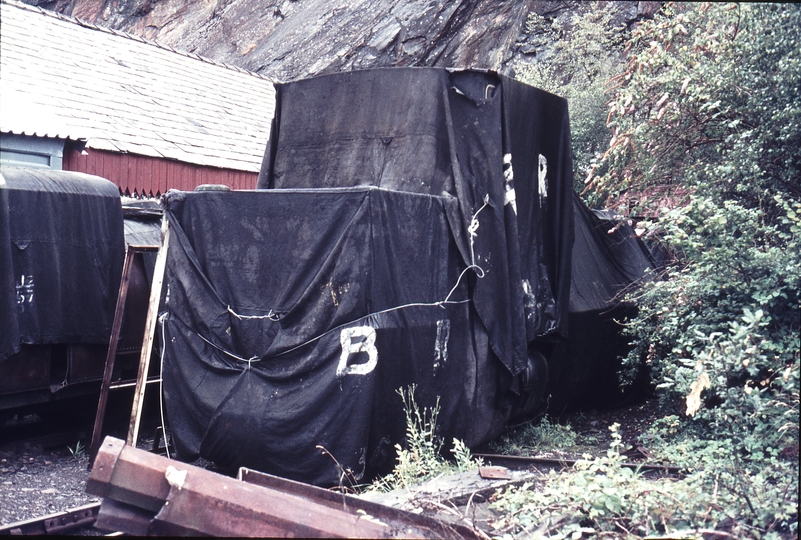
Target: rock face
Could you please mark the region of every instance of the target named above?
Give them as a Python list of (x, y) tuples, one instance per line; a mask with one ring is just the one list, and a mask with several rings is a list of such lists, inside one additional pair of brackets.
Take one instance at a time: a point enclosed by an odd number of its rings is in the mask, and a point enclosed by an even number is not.
[(530, 2), (498, 2), (494, 0), (472, 0), (450, 1), (413, 0), (401, 2), (393, 0), (223, 0), (198, 2), (186, 0), (58, 0), (40, 3), (45, 7), (102, 25), (140, 35), (166, 45), (208, 57), (282, 80), (288, 80), (325, 73), (379, 66), (437, 66), (486, 68), (504, 72), (530, 7)]
[[(528, 0), (501, 2), (494, 0), (112, 0), (25, 0), (31, 4), (157, 41), (162, 44), (256, 72), (281, 81), (287, 81), (319, 74), (384, 66), (433, 66), (488, 69), (512, 76), (515, 62), (530, 62), (547, 49), (548, 43), (532, 33), (526, 24), (529, 13), (536, 13), (546, 18), (569, 17), (580, 8), (580, 2)], [(614, 9), (621, 21), (629, 23), (658, 9), (662, 2), (599, 2), (600, 9)]]

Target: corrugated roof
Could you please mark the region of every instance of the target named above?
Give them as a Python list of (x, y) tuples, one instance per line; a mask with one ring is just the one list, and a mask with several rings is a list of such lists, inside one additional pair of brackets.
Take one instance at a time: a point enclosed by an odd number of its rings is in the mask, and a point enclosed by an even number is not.
[(74, 139), (88, 139), (87, 148), (134, 153), (174, 159), (194, 164), (258, 172), (269, 135), (275, 100), (273, 83), (265, 77), (191, 54), (181, 53), (141, 38), (13, 1), (3, 0), (0, 4), (0, 132)]

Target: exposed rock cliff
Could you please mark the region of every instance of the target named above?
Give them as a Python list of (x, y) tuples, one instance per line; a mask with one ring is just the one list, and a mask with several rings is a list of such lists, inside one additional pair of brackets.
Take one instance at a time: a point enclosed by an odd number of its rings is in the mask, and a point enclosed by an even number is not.
[[(569, 18), (582, 7), (577, 1), (412, 0), (170, 0), (26, 0), (34, 4), (108, 27), (136, 34), (174, 48), (194, 53), (282, 80), (291, 80), (317, 74), (380, 66), (432, 66), (485, 68), (511, 75), (516, 62), (532, 61), (546, 53), (551, 36), (539, 33), (525, 23), (532, 12), (547, 18)], [(650, 16), (662, 2), (618, 2), (601, 2), (603, 9), (615, 9), (620, 23), (630, 23), (643, 15)]]

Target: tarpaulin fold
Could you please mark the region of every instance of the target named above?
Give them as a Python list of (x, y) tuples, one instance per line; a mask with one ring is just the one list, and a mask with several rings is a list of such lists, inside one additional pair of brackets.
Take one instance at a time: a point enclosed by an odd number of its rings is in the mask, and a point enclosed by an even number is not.
[(575, 241), (573, 246), (569, 319), (571, 329), (569, 339), (554, 344), (548, 356), (549, 370), (549, 413), (554, 414), (583, 406), (609, 406), (620, 402), (624, 398), (618, 379), (620, 359), (629, 352), (629, 337), (622, 333), (622, 322), (636, 314), (636, 305), (624, 301), (625, 294), (645, 280), (654, 278), (652, 271), (656, 266), (647, 247), (637, 236), (632, 226), (608, 212), (588, 209), (577, 195), (573, 195), (575, 227)]
[(644, 279), (649, 279), (654, 276), (650, 272), (656, 265), (647, 246), (637, 237), (632, 226), (612, 216), (606, 211), (594, 211), (587, 208), (581, 201), (575, 193), (572, 198), (574, 207), (575, 233), (572, 261), (570, 304), (570, 313), (595, 311), (600, 312), (611, 309), (623, 301), (623, 293)]
[(0, 186), (0, 325), (3, 329), (0, 339), (0, 361), (17, 352), (21, 344), (86, 343), (108, 344), (124, 256), (123, 222), (118, 188), (108, 180), (85, 174), (53, 170), (2, 167)]

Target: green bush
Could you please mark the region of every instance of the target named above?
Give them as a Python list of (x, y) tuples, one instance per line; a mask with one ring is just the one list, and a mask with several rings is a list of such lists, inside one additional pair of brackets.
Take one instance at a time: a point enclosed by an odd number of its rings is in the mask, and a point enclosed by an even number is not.
[(646, 211), (686, 202), (689, 193), (742, 201), (746, 207), (761, 207), (770, 222), (776, 209), (767, 193), (788, 193), (797, 198), (801, 193), (798, 172), (801, 165), (801, 102), (797, 98), (801, 68), (798, 45), (801, 7), (769, 4), (668, 4), (653, 21), (645, 21), (634, 32), (626, 47), (628, 58), (625, 70), (614, 78), (607, 123), (614, 133), (602, 160), (606, 172), (588, 177), (586, 193), (595, 204), (629, 207), (633, 211)]
[(641, 26), (632, 36), (630, 60), (610, 103), (614, 137), (604, 159), (609, 171), (591, 181), (593, 197), (654, 218), (649, 227), (660, 230), (665, 243), (677, 255), (661, 280), (648, 283), (631, 298), (639, 303), (639, 315), (629, 326), (636, 347), (628, 359), (629, 376), (645, 356), (666, 404), (705, 428), (708, 438), (726, 436), (735, 442), (742, 458), (758, 460), (798, 445), (799, 333), (801, 326), (801, 205), (798, 186), (801, 161), (801, 101), (795, 96), (801, 85), (801, 11), (800, 7), (753, 4), (682, 5)]
[(753, 527), (748, 537), (773, 528), (797, 531), (799, 410), (799, 359), (801, 320), (801, 208), (799, 178), (801, 167), (801, 103), (796, 94), (801, 85), (801, 10), (798, 5), (681, 5), (643, 26), (632, 37), (630, 61), (611, 100), (611, 122), (615, 135), (605, 156), (606, 173), (590, 181), (591, 197), (636, 214), (651, 216), (650, 229), (658, 230), (675, 257), (660, 279), (646, 284), (629, 298), (638, 302), (640, 315), (628, 324), (635, 347), (627, 361), (629, 378), (645, 357), (664, 404), (677, 422), (673, 434), (655, 429), (651, 435), (663, 456), (676, 461), (688, 451), (706, 456), (710, 448), (717, 451), (698, 478), (710, 477), (747, 503), (746, 507), (729, 511)]
[[(499, 524), (499, 533), (531, 533), (558, 538), (600, 534), (634, 538), (657, 534), (700, 536), (719, 526), (732, 537), (767, 538), (798, 534), (799, 361), (801, 322), (801, 98), (801, 5), (668, 3), (652, 21), (642, 21), (626, 44), (626, 67), (612, 79), (605, 119), (612, 134), (602, 155), (592, 164), (582, 188), (588, 203), (614, 208), (663, 240), (670, 258), (656, 276), (627, 297), (639, 306), (638, 315), (626, 325), (635, 348), (626, 360), (622, 383), (629, 383), (638, 369), (649, 368), (666, 414), (643, 438), (656, 457), (688, 468), (689, 474), (681, 480), (646, 481), (621, 469), (615, 447), (606, 458), (589, 462), (571, 473), (549, 477), (543, 492), (512, 488), (497, 503), (512, 514)], [(560, 95), (579, 96), (587, 89), (567, 86), (555, 89)], [(604, 139), (602, 130), (590, 131), (598, 142)]]
[(579, 461), (570, 471), (550, 472), (535, 490), (532, 483), (507, 488), (494, 495), (491, 507), (502, 515), (491, 524), (500, 538), (514, 537), (549, 538), (557, 539), (607, 536), (617, 538), (697, 538), (716, 533), (735, 538), (781, 538), (776, 531), (797, 529), (797, 495), (788, 491), (786, 482), (778, 482), (782, 475), (798, 473), (797, 464), (790, 468), (774, 463), (760, 471), (743, 473), (729, 459), (728, 441), (673, 447), (675, 460), (689, 469), (684, 478), (645, 479), (639, 472), (623, 466), (624, 459), (620, 452), (621, 438), (616, 424), (610, 427), (613, 439), (606, 456)]

